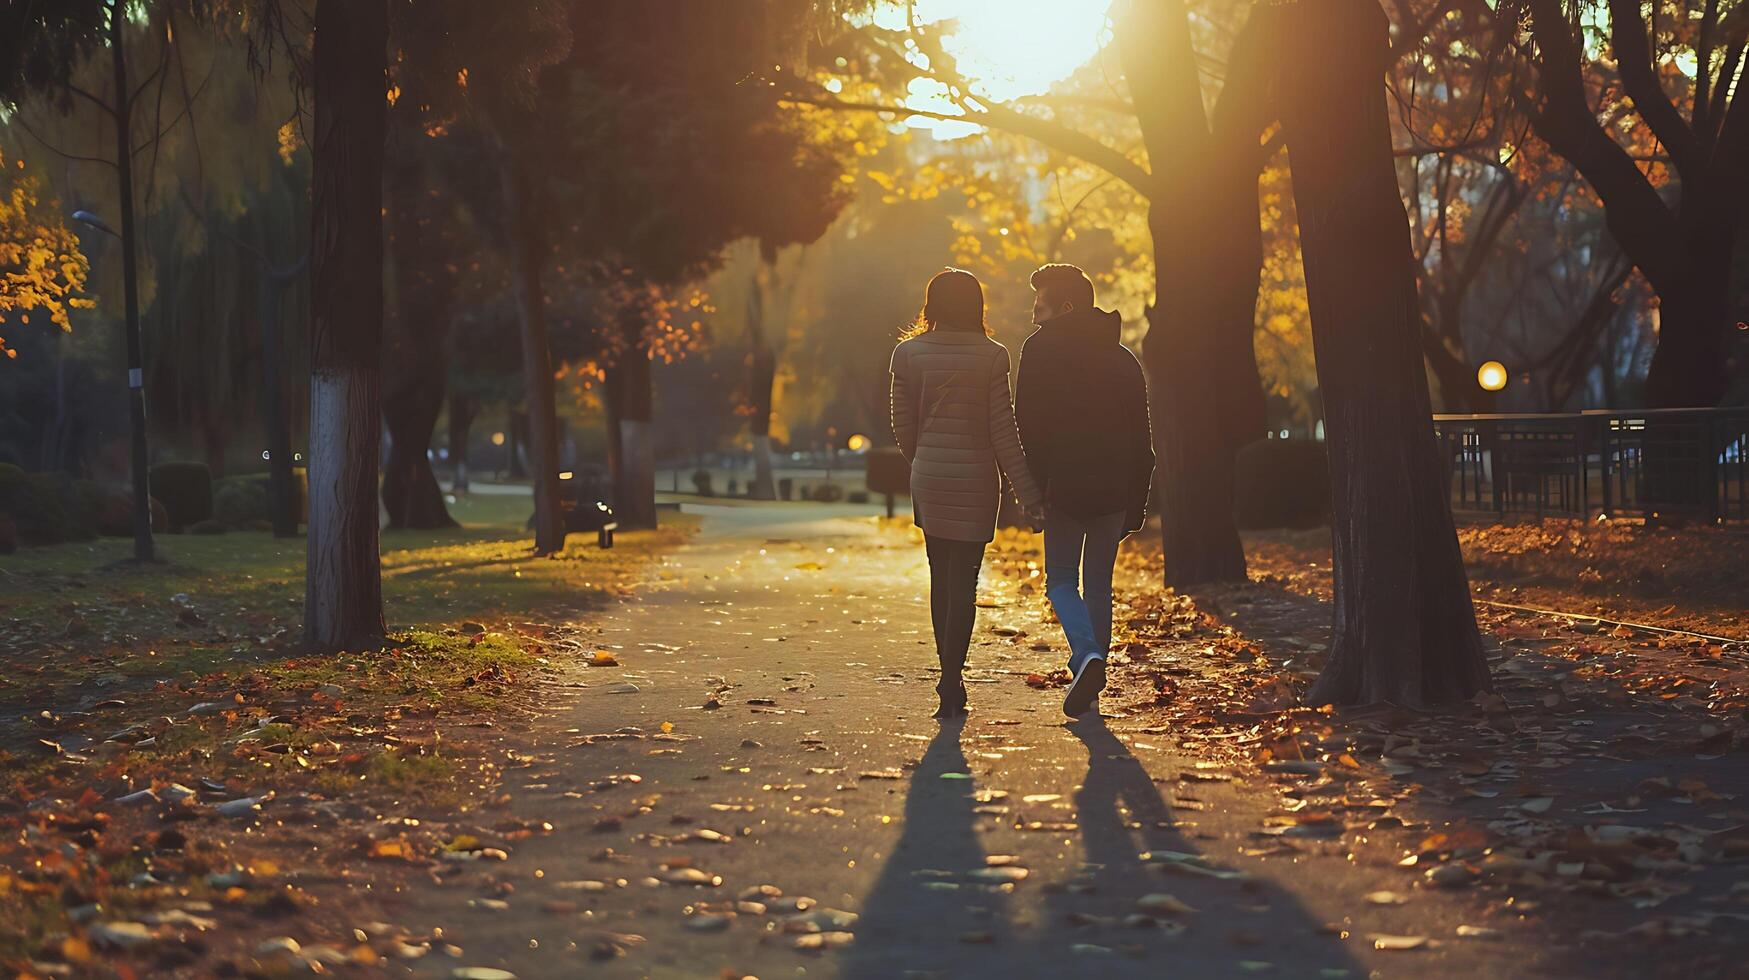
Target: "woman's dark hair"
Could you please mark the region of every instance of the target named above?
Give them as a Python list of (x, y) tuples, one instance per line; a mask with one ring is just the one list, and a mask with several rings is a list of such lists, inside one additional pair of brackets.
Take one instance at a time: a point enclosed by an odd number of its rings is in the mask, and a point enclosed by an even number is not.
[(984, 315), (984, 300), (981, 282), (971, 273), (961, 269), (947, 268), (933, 277), (928, 283), (924, 305), (918, 316), (900, 338), (908, 339), (933, 330), (977, 331), (989, 334)]

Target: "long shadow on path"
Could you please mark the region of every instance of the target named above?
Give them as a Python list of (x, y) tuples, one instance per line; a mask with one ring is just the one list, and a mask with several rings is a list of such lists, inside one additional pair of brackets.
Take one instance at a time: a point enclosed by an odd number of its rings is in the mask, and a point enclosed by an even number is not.
[[(1243, 961), (1273, 962), (1290, 974), (1365, 976), (1365, 970), (1291, 896), (1259, 879), (1244, 879), (1196, 853), (1151, 774), (1101, 718), (1067, 726), (1087, 751), (1087, 769), (1074, 791), (1074, 829), (1035, 831), (981, 826), (975, 784), (969, 777), (960, 724), (942, 727), (911, 778), (900, 837), (863, 905), (854, 945), (839, 956), (840, 975), (849, 978), (1051, 976), (1158, 977), (1164, 972), (1193, 977), (1224, 977), (1243, 973)], [(989, 847), (1011, 846), (1033, 866), (1017, 892), (981, 878)], [(1142, 898), (1169, 893), (1197, 911), (1144, 910)], [(1066, 865), (1046, 856), (1059, 836), (1072, 841)], [(1175, 862), (1195, 865), (1180, 875), (1160, 867)]]
[[(1095, 971), (1100, 977), (1157, 976), (1224, 977), (1272, 967), (1296, 975), (1366, 975), (1335, 939), (1321, 934), (1319, 924), (1293, 898), (1261, 879), (1238, 877), (1219, 860), (1204, 857), (1184, 833), (1153, 775), (1097, 714), (1067, 727), (1087, 750), (1087, 771), (1074, 797), (1084, 862), (1070, 880), (1049, 893), (1037, 948), (1025, 957), (1029, 963), (1056, 964), (1063, 971)], [(1175, 911), (1159, 897), (1168, 895), (1194, 910)]]
[(943, 724), (912, 775), (906, 800), (901, 836), (863, 905), (854, 945), (842, 956), (842, 976), (870, 980), (911, 975), (972, 976), (985, 974), (993, 966), (986, 943), (1002, 947), (1009, 931), (1006, 891), (969, 876), (986, 868), (986, 854), (977, 826), (975, 791), (961, 743), (964, 720)]

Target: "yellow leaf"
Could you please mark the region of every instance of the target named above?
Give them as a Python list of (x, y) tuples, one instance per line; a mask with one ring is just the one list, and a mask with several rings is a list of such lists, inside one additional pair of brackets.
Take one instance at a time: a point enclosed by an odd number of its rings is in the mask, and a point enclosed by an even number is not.
[(403, 858), (409, 856), (409, 851), (404, 841), (397, 840), (375, 841), (370, 851), (371, 856), (385, 858)]
[(88, 942), (80, 937), (69, 936), (61, 941), (60, 950), (62, 957), (66, 962), (76, 964), (86, 964), (92, 961), (92, 951)]

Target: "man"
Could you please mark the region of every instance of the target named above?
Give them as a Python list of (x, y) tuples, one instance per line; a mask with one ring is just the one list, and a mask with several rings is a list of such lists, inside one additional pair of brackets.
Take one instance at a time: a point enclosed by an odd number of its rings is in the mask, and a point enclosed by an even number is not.
[(1062, 708), (1069, 717), (1079, 717), (1095, 706), (1103, 688), (1112, 628), (1112, 575), (1119, 542), (1144, 524), (1154, 465), (1144, 374), (1134, 355), (1119, 342), (1120, 314), (1095, 308), (1092, 280), (1074, 265), (1050, 264), (1033, 273), (1035, 331), (1024, 343), (1017, 376), (1015, 414), (1028, 466), (1044, 496), (1046, 591), (1070, 645), (1069, 669), (1072, 677)]

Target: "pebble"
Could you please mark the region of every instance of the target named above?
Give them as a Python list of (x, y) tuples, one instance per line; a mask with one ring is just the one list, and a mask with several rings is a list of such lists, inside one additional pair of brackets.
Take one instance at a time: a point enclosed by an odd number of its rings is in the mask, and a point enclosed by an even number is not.
[(693, 931), (704, 932), (716, 932), (728, 929), (734, 917), (732, 914), (724, 914), (700, 912), (687, 917), (683, 922), (685, 928)]
[(143, 923), (126, 921), (101, 921), (92, 925), (89, 931), (90, 937), (100, 945), (125, 949), (151, 942), (155, 937), (151, 930)]

